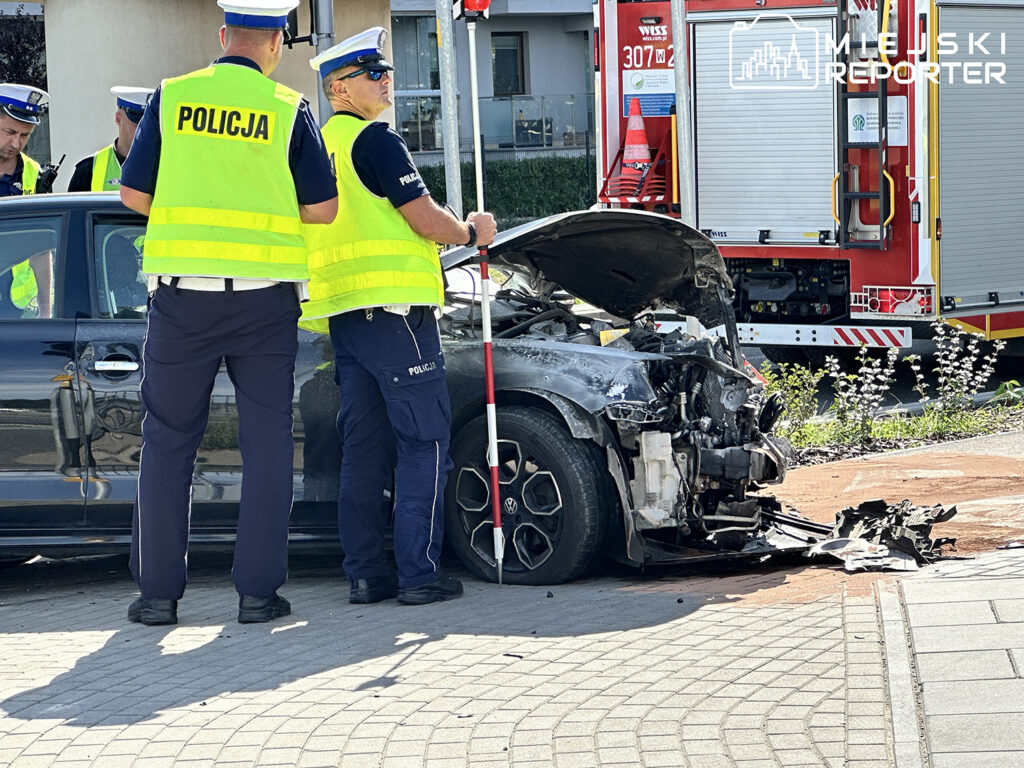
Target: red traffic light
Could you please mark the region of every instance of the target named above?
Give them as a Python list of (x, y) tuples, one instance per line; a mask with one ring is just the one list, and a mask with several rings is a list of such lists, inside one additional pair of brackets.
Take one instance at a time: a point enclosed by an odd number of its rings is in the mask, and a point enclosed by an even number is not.
[(454, 0), (453, 5), (453, 19), (458, 20), (465, 18), (470, 20), (474, 20), (481, 17), (488, 18), (489, 12), (490, 0)]

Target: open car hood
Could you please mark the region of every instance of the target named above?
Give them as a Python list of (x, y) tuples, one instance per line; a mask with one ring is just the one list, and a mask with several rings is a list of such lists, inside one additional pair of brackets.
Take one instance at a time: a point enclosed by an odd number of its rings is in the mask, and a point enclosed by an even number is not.
[[(731, 298), (732, 286), (721, 255), (714, 243), (695, 229), (671, 217), (634, 210), (587, 210), (554, 215), (499, 233), (489, 249), (488, 262), (497, 266), (511, 266), (534, 277), (554, 283), (576, 297), (627, 320), (649, 307), (666, 306), (696, 317), (708, 328), (724, 322), (724, 296)], [(477, 248), (464, 246), (442, 253), (441, 262), (444, 270), (470, 263), (477, 258)]]

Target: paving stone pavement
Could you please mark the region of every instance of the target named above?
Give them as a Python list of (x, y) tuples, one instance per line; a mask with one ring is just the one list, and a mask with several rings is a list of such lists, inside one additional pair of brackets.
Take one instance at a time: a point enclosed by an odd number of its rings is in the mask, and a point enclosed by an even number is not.
[(914, 657), (916, 684), (922, 710), (930, 768), (1013, 768), (1024, 765), (1024, 550), (1014, 549), (987, 554), (973, 560), (944, 562), (899, 582)]
[(296, 573), (282, 591), (293, 603), (294, 615), (272, 624), (240, 626), (234, 621), (235, 597), (226, 574), (213, 567), (195, 573), (179, 609), (181, 625), (161, 628), (127, 624), (123, 616), (134, 589), (119, 570), (89, 572), (89, 566), (60, 563), (55, 577), (34, 578), (31, 565), (9, 571), (0, 580), (0, 766), (70, 766), (253, 765), (518, 768), (609, 766), (688, 768), (758, 768), (794, 766), (873, 768), (894, 764), (881, 629), (874, 595), (875, 575), (848, 576), (818, 565), (701, 577), (664, 576), (646, 581), (627, 574), (549, 588), (498, 587), (467, 579), (465, 599), (427, 607), (349, 606), (346, 585), (333, 571)]

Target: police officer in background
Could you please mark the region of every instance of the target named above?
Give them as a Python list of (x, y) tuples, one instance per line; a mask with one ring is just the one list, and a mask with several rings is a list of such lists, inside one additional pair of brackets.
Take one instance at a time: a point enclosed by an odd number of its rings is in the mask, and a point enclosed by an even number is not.
[[(5, 83), (0, 85), (0, 197), (36, 194), (41, 167), (38, 163), (22, 151), (34, 130), (49, 107), (49, 96), (44, 90), (26, 85)], [(52, 264), (50, 251), (46, 251), (23, 262), (9, 266), (0, 261), (0, 318), (21, 318), (28, 312), (44, 318), (51, 317)]]
[[(311, 61), (335, 113), (322, 129), (337, 175), (340, 214), (332, 226), (308, 230), (311, 299), (302, 312), (312, 329), (331, 333), (341, 394), (339, 428), (342, 444), (339, 502), (339, 529), (352, 603), (371, 603), (397, 596), (402, 604), (424, 604), (460, 597), (462, 583), (444, 573), (439, 566), (443, 529), (443, 500), (449, 461), (450, 406), (435, 310), (444, 305), (443, 279), (435, 243), (485, 245), (492, 241), (497, 229), (491, 213), (473, 213), (465, 223), (433, 202), (401, 137), (384, 122), (373, 122), (392, 102), (389, 92), (392, 66), (384, 59), (385, 30), (375, 26), (321, 53)], [(383, 496), (395, 472), (394, 547), (399, 579), (384, 560)]]
[(290, 613), (290, 603), (276, 593), (287, 576), (287, 542), (293, 479), (292, 405), (300, 296), (308, 274), (302, 223), (330, 224), (337, 211), (337, 190), (319, 131), (302, 95), (268, 78), (281, 59), (286, 16), (299, 0), (218, 0), (226, 15), (220, 34), (224, 55), (207, 68), (164, 81), (151, 100), (122, 171), (121, 201), (149, 217), (142, 265), (153, 286), (143, 358), (141, 393), (144, 417), (130, 567), (142, 595), (129, 606), (128, 620), (148, 624), (176, 624), (178, 600), (185, 591), (192, 471), (208, 416), (212, 387), (222, 360), (234, 385), (239, 423), (239, 445), (244, 467), (232, 579), (239, 594), (238, 622), (264, 622)]
[(153, 89), (127, 86), (116, 86), (109, 91), (115, 96), (117, 107), (114, 118), (118, 134), (113, 143), (78, 162), (68, 187), (68, 192), (116, 190), (120, 188), (121, 169), (135, 136), (138, 123), (142, 119), (149, 100), (153, 93)]

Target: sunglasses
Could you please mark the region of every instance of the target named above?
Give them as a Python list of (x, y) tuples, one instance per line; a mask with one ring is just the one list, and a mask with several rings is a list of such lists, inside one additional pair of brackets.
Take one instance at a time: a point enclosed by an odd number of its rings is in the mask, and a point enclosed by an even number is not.
[(125, 114), (132, 123), (138, 124), (144, 115), (144, 111), (130, 110), (126, 108), (122, 108)]
[(353, 78), (361, 74), (366, 73), (368, 77), (371, 81), (380, 81), (387, 72), (386, 70), (373, 70), (365, 68), (362, 68), (337, 79), (341, 80)]

